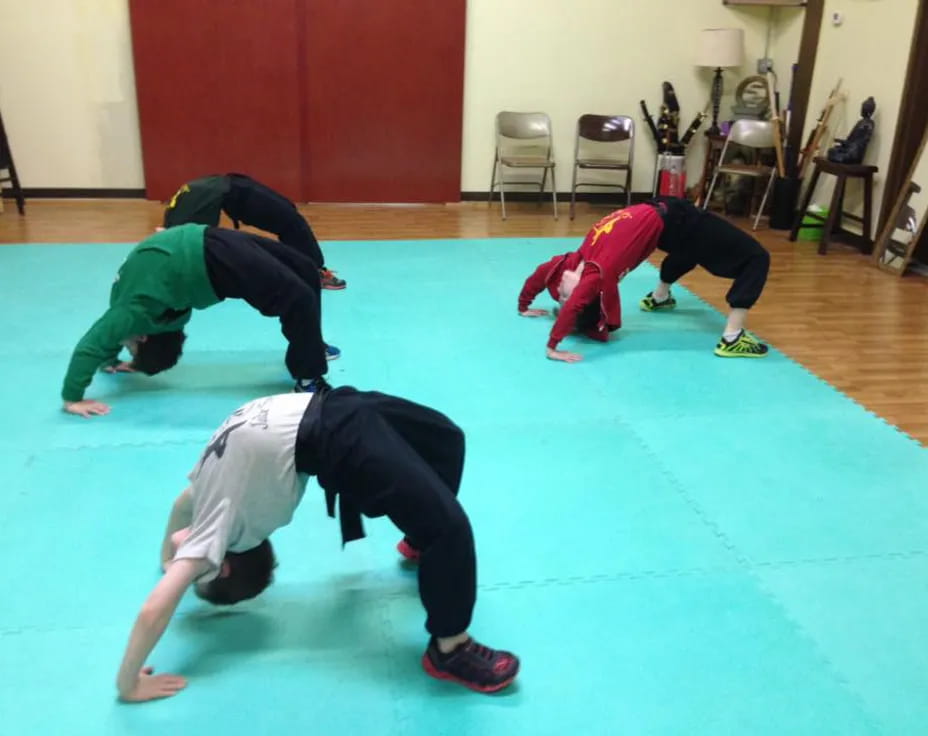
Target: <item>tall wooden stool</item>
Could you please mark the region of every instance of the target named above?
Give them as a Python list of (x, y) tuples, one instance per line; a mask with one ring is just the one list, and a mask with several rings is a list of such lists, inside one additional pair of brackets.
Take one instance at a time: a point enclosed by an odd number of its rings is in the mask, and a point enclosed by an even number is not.
[[(789, 237), (789, 241), (795, 241), (803, 220), (806, 216), (824, 223), (822, 235), (817, 253), (825, 255), (832, 240), (844, 240), (860, 248), (863, 253), (870, 253), (873, 247), (872, 232), (872, 198), (873, 176), (878, 170), (877, 166), (833, 163), (822, 156), (814, 159), (815, 168), (810, 182), (793, 224)], [(861, 179), (864, 189), (863, 236), (844, 230), (842, 224), (844, 195), (847, 179)], [(830, 174), (836, 177), (834, 190), (827, 218), (812, 212), (807, 212), (819, 178), (822, 173)]]

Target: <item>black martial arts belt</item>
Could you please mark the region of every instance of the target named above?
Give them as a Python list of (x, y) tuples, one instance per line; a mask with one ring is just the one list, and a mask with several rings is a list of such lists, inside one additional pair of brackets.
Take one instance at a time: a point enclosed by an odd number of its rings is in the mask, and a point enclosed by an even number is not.
[(341, 393), (357, 392), (354, 389), (343, 387), (333, 390), (323, 389), (314, 394), (301, 421), (297, 436), (296, 457), (296, 466), (298, 471), (317, 476), (318, 481), (324, 492), (328, 517), (335, 518), (336, 496), (338, 501), (338, 517), (340, 524), (343, 546), (349, 542), (365, 537), (360, 508), (351, 497), (339, 492), (338, 485), (329, 469), (332, 459), (339, 454), (326, 446), (330, 437), (322, 431), (322, 408), (330, 397), (337, 397)]

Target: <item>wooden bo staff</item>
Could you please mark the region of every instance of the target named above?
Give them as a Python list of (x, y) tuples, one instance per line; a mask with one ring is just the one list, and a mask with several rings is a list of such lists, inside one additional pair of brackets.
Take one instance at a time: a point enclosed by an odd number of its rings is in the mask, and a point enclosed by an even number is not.
[(803, 178), (809, 164), (815, 155), (827, 130), (829, 120), (835, 104), (841, 99), (840, 88), (843, 80), (839, 78), (838, 82), (832, 90), (819, 117), (815, 127), (810, 133), (806, 146), (802, 149), (799, 167), (799, 177)]
[(783, 134), (775, 90), (775, 84), (772, 73), (769, 70), (766, 74), (767, 82), (768, 95), (771, 112), (771, 122), (773, 126), (774, 146), (776, 154), (776, 162), (777, 173), (780, 178), (784, 178), (786, 173), (783, 144)]

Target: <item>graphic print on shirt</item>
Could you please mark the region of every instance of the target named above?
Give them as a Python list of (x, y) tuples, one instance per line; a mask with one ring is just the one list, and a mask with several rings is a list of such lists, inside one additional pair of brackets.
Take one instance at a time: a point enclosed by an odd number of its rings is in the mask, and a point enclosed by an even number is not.
[(196, 471), (196, 476), (198, 477), (208, 458), (214, 453), (218, 461), (224, 456), (229, 437), (233, 431), (246, 424), (248, 420), (244, 420), (226, 427), (220, 430), (213, 438), (204, 452)]
[(255, 415), (249, 422), (251, 426), (255, 426), (265, 430), (268, 430), (268, 419), (269, 409), (272, 399), (270, 398), (265, 398), (255, 403), (253, 408), (257, 411)]
[(178, 198), (184, 193), (190, 192), (190, 188), (188, 184), (184, 184), (173, 196), (168, 205), (167, 209), (173, 209), (176, 205)]
[[(214, 434), (204, 452), (195, 470), (194, 479), (199, 476), (208, 459), (212, 456), (216, 457), (217, 461), (223, 459), (231, 433), (247, 424), (265, 430), (269, 427), (268, 416), (272, 398), (268, 397), (263, 399), (253, 401), (232, 413)], [(234, 421), (240, 417), (240, 421)]]
[(622, 220), (634, 218), (633, 214), (624, 210), (620, 210), (605, 217), (595, 224), (591, 229), (594, 235), (591, 241), (591, 245), (595, 245), (601, 235), (611, 233), (616, 223)]

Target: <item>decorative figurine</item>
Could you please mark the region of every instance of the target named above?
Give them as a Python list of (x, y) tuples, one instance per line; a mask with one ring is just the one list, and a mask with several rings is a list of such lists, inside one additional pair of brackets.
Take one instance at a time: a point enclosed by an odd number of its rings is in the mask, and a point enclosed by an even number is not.
[(853, 127), (846, 139), (835, 139), (835, 145), (827, 152), (827, 159), (832, 162), (846, 164), (858, 164), (862, 163), (868, 144), (873, 134), (874, 124), (872, 117), (876, 107), (874, 98), (870, 96), (862, 103), (861, 110), (862, 117)]

